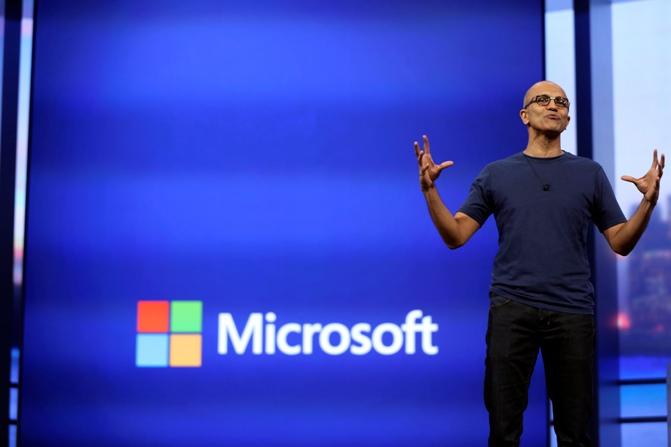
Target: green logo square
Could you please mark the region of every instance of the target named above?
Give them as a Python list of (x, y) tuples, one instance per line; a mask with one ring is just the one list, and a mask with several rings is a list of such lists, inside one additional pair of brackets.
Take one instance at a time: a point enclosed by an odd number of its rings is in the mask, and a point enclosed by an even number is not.
[(202, 332), (202, 301), (171, 301), (170, 328), (171, 332), (184, 333)]

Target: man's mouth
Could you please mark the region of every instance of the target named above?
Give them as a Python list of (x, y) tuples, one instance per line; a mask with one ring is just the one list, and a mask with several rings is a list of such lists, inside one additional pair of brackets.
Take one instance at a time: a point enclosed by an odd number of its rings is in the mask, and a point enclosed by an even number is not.
[(556, 114), (549, 114), (545, 116), (547, 117), (546, 118), (554, 120), (560, 120), (560, 116)]

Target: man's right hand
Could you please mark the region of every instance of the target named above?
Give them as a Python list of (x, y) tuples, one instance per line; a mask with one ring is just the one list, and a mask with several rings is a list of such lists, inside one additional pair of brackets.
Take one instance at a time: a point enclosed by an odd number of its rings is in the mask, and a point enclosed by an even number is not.
[(442, 170), (453, 165), (454, 161), (447, 161), (437, 164), (433, 161), (431, 156), (429, 140), (427, 135), (423, 135), (423, 149), (421, 150), (418, 142), (414, 141), (414, 148), (419, 167), (419, 174), (420, 184), (422, 191), (426, 191), (433, 187), (435, 182), (441, 174)]

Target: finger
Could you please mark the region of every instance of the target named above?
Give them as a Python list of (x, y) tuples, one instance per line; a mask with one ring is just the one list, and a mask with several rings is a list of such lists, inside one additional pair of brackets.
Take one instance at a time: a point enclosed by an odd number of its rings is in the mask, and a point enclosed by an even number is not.
[(422, 163), (424, 163), (430, 165), (435, 165), (435, 163), (432, 159), (431, 155), (428, 153), (424, 151), (422, 151)]
[(653, 157), (652, 166), (650, 167), (654, 168), (658, 163), (657, 153), (657, 149), (654, 149), (653, 152)]
[(621, 177), (621, 180), (628, 182), (634, 183), (635, 184), (637, 183), (637, 179), (631, 176), (625, 175)]
[(423, 135), (423, 137), (424, 151), (429, 154), (430, 154), (430, 145), (429, 140), (427, 135)]
[(453, 161), (446, 161), (438, 165), (438, 172), (441, 172), (442, 170), (451, 166), (455, 164), (454, 163)]
[(420, 156), (420, 154), (419, 143), (416, 141), (414, 141), (413, 146), (417, 158), (421, 157)]
[(665, 155), (663, 154), (662, 153), (658, 164), (657, 167), (658, 178), (660, 178), (663, 176), (663, 172), (665, 164)]
[(419, 152), (418, 161), (419, 165), (422, 166), (423, 161), (425, 153), (422, 151)]

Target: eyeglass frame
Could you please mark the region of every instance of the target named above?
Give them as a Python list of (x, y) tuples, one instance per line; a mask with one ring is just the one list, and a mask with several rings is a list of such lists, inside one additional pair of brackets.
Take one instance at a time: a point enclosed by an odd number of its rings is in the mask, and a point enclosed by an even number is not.
[[(537, 95), (530, 100), (524, 107), (526, 109), (532, 104), (537, 103), (543, 107), (547, 106), (552, 101), (556, 105), (560, 107), (564, 107), (569, 110), (570, 106), (570, 102), (569, 99), (563, 96), (552, 96), (545, 94), (540, 94), (542, 95)], [(539, 100), (544, 97), (548, 98), (547, 104), (541, 105)], [(566, 101), (566, 106), (562, 105), (556, 102), (556, 99), (562, 99)]]

